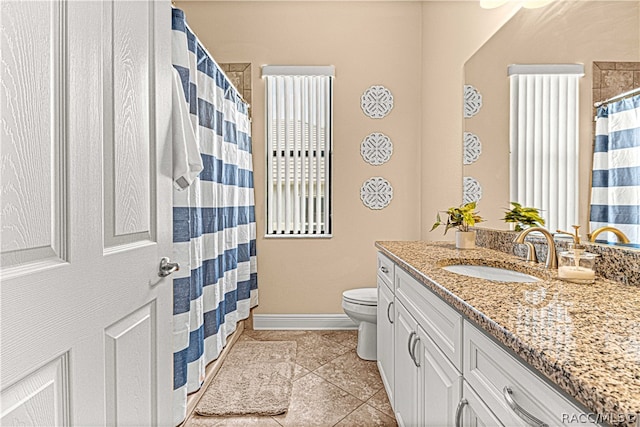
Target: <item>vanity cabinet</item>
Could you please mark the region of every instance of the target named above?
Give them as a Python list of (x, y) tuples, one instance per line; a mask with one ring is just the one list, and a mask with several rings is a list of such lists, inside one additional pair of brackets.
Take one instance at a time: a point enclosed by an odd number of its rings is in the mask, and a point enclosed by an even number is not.
[(588, 422), (588, 417), (577, 417), (582, 411), (491, 339), (471, 323), (465, 320), (464, 325), (464, 379), (478, 394), (503, 425), (541, 426), (545, 424), (551, 426), (567, 423), (572, 419), (571, 425), (595, 425)]
[[(384, 264), (390, 259), (378, 254), (378, 366), (399, 426), (534, 426), (576, 424), (578, 419), (585, 423), (588, 419), (579, 408), (470, 322), (464, 319), (460, 313), (399, 266)], [(382, 265), (391, 274), (393, 286), (389, 287), (389, 276), (380, 274)]]
[(453, 425), (456, 406), (460, 400), (461, 394), (462, 375), (460, 371), (462, 352), (462, 316), (455, 311), (402, 269), (395, 267), (395, 338), (395, 404), (394, 409), (399, 426), (434, 426)]
[(384, 281), (381, 277), (377, 277), (377, 293), (378, 297), (377, 312), (377, 365), (391, 405), (393, 408), (395, 398), (394, 393), (394, 344), (395, 340), (394, 321), (395, 314), (394, 305), (394, 295), (391, 289)]
[(399, 427), (421, 425), (419, 417), (420, 372), (417, 359), (414, 358), (417, 330), (417, 322), (404, 306), (404, 305), (396, 300), (395, 313), (395, 325), (394, 368), (394, 411)]

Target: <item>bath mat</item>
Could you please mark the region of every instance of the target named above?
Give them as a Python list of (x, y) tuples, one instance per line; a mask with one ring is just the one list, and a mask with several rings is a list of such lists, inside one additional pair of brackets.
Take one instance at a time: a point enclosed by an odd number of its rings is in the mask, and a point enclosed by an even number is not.
[(231, 416), (254, 415), (264, 416), (284, 414), (287, 410), (290, 402), (297, 345), (295, 341), (242, 341), (236, 343), (230, 351), (220, 370), (204, 393), (195, 410), (197, 414), (204, 416)]

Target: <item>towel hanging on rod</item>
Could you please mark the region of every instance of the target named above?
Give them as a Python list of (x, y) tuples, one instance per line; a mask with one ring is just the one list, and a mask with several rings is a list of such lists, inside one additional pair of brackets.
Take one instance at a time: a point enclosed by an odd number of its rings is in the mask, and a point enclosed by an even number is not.
[(594, 103), (594, 107), (599, 107), (612, 101), (613, 101), (625, 98), (625, 97), (633, 95), (637, 93), (640, 93), (640, 87), (628, 91), (620, 94), (608, 99)]

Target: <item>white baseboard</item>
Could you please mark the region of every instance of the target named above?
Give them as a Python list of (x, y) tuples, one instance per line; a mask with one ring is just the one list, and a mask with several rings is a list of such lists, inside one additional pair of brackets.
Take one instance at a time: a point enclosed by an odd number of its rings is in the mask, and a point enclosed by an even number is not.
[(345, 314), (253, 314), (253, 328), (256, 330), (344, 330), (357, 329), (357, 325)]

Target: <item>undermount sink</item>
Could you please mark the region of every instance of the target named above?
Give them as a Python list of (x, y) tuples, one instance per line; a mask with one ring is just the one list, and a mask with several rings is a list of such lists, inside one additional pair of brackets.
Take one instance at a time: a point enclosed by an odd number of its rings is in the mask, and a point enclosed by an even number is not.
[(478, 265), (470, 265), (461, 264), (442, 267), (442, 268), (450, 272), (471, 277), (502, 282), (511, 282), (530, 283), (540, 281), (540, 279), (531, 275), (512, 270), (494, 267)]

